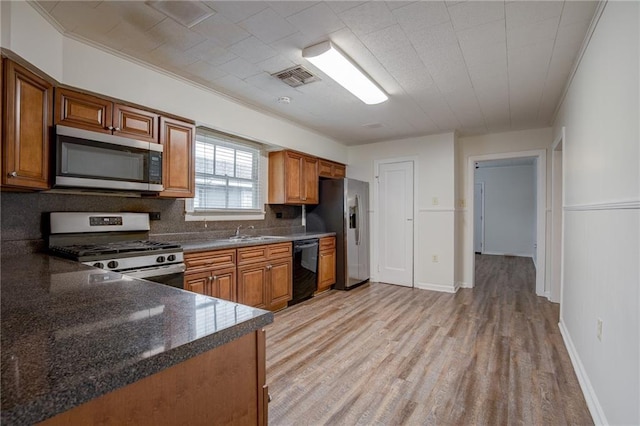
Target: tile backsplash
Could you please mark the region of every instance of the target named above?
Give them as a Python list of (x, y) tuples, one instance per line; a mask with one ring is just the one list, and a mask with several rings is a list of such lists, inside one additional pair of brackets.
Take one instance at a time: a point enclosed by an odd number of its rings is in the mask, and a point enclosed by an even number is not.
[(57, 211), (154, 212), (160, 212), (161, 220), (150, 222), (150, 235), (152, 239), (168, 241), (175, 240), (213, 239), (231, 236), (237, 226), (241, 225), (245, 228), (253, 225), (256, 230), (248, 231), (260, 235), (282, 235), (303, 232), (301, 208), (297, 206), (265, 205), (266, 214), (264, 220), (244, 221), (212, 221), (202, 222), (188, 222), (184, 220), (184, 201), (179, 199), (132, 198), (115, 196), (48, 193), (21, 193), (1, 192), (0, 197), (1, 227), (0, 232), (3, 253), (21, 251), (40, 251), (44, 249), (47, 232), (47, 213)]

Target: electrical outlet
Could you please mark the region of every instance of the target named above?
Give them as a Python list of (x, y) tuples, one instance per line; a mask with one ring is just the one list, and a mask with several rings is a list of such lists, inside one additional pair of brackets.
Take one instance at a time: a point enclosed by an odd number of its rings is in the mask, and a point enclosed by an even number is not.
[(439, 201), (438, 197), (432, 197), (432, 205), (436, 206), (439, 205)]
[(153, 221), (154, 220), (161, 220), (161, 213), (159, 212), (149, 212), (149, 219)]
[(432, 254), (432, 262), (434, 263), (438, 263), (439, 261), (438, 255), (434, 254), (433, 256)]
[(597, 321), (597, 336), (598, 340), (602, 341), (603, 324), (603, 320), (600, 318), (598, 318)]

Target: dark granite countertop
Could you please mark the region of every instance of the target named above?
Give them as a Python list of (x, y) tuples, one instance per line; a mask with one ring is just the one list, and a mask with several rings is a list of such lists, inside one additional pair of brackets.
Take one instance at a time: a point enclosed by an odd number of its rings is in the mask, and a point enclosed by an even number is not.
[(175, 242), (180, 243), (185, 253), (196, 252), (229, 248), (235, 248), (277, 243), (294, 241), (313, 238), (320, 238), (328, 236), (336, 236), (335, 232), (312, 232), (304, 233), (270, 237), (262, 240), (256, 240), (248, 239), (236, 241), (225, 239), (203, 240), (182, 240), (178, 237)]
[(1, 424), (33, 424), (148, 376), (263, 327), (273, 321), (273, 313), (193, 293), (154, 283), (100, 270), (43, 254), (3, 256), (1, 266)]

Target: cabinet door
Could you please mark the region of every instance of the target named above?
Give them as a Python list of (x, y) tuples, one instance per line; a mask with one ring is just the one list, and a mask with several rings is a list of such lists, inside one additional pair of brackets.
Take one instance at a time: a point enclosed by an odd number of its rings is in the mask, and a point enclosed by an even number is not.
[(210, 279), (211, 275), (209, 271), (192, 274), (185, 274), (184, 279), (184, 289), (190, 291), (201, 294), (206, 295), (210, 295)]
[(337, 178), (344, 178), (346, 175), (346, 166), (342, 164), (337, 164), (337, 163), (333, 165), (332, 177)]
[(71, 127), (104, 133), (112, 133), (112, 117), (113, 103), (107, 100), (94, 96), (77, 92), (62, 88), (56, 88), (55, 123)]
[(319, 252), (318, 292), (327, 289), (336, 282), (336, 253), (335, 249), (330, 249)]
[(316, 158), (304, 157), (304, 195), (302, 200), (304, 204), (318, 204), (319, 196), (318, 194), (319, 190), (318, 165), (318, 161)]
[(302, 204), (304, 195), (303, 192), (304, 188), (303, 183), (304, 176), (303, 175), (303, 156), (293, 152), (286, 152), (285, 167), (286, 172), (285, 181), (285, 191), (286, 203), (293, 203)]
[(3, 73), (5, 80), (4, 87), (5, 97), (3, 109), (4, 117), (4, 132), (2, 143), (2, 185), (7, 186), (34, 189), (49, 189), (49, 158), (53, 103), (53, 85), (10, 60), (4, 60), (6, 68)]
[(195, 126), (190, 124), (163, 117), (160, 120), (160, 143), (164, 146), (163, 159), (163, 177), (164, 191), (159, 195), (163, 197), (193, 198), (195, 194), (195, 152), (194, 148)]
[(237, 280), (237, 296), (238, 302), (250, 306), (266, 309), (268, 305), (267, 290), (267, 271), (265, 262), (257, 264), (252, 264), (238, 267), (237, 272), (238, 273)]
[(319, 160), (318, 165), (318, 173), (320, 177), (325, 177), (329, 178), (333, 177), (333, 173), (332, 171), (333, 167), (333, 163), (325, 160)]
[(113, 109), (113, 134), (138, 140), (158, 143), (158, 127), (159, 115), (152, 112), (128, 106), (118, 104), (114, 104)]
[(284, 260), (272, 261), (267, 268), (269, 272), (269, 276), (270, 298), (269, 309), (276, 310), (286, 306), (288, 301), (292, 299), (292, 259), (291, 258)]
[(213, 276), (212, 285), (212, 292), (211, 296), (222, 299), (235, 302), (236, 300), (236, 269), (230, 269), (223, 271), (212, 271)]

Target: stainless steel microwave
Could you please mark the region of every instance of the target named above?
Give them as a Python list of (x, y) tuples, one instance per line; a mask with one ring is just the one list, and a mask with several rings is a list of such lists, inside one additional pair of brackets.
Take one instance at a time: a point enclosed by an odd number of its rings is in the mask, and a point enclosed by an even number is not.
[(162, 164), (163, 146), (158, 143), (145, 142), (108, 134), (93, 132), (65, 126), (56, 125), (56, 144), (55, 187), (84, 188), (149, 192), (158, 192), (163, 190), (162, 179)]

